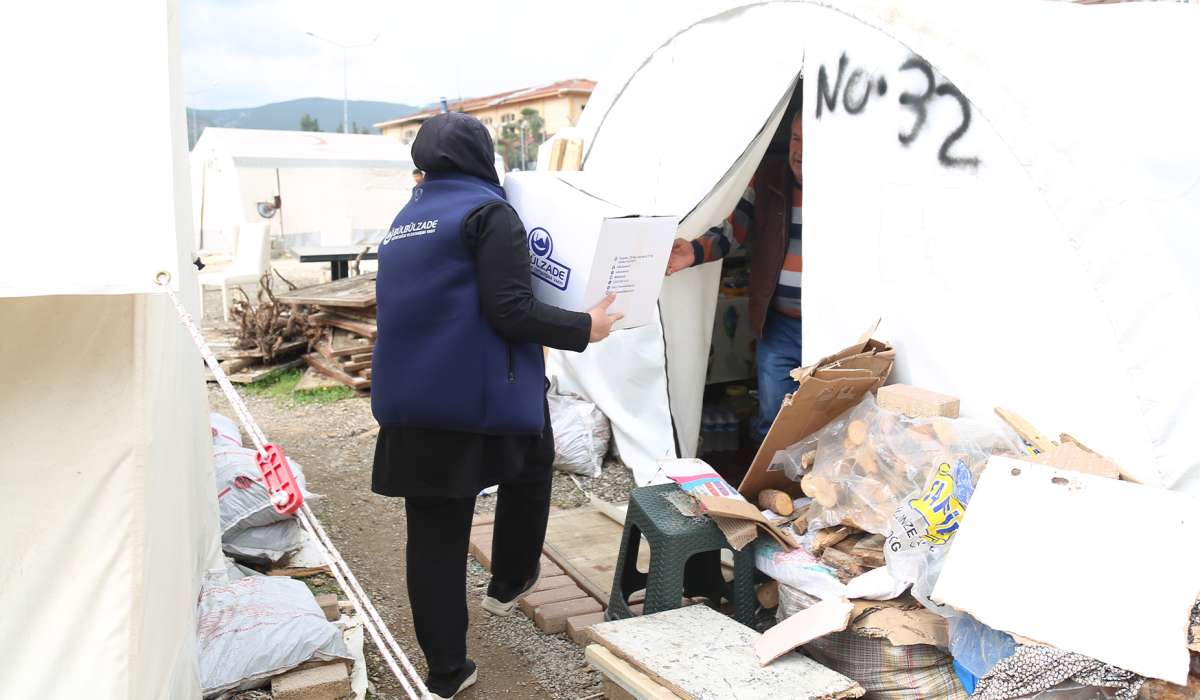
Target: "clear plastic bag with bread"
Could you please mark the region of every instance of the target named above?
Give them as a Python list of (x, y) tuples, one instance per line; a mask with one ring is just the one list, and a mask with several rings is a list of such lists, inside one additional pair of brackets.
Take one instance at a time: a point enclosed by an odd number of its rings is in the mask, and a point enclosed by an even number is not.
[(890, 517), (904, 503), (923, 492), (931, 473), (940, 465), (961, 460), (976, 478), (991, 455), (1022, 455), (1022, 446), (1017, 435), (1001, 423), (947, 418), (912, 418), (879, 408), (872, 393), (868, 393), (858, 405), (836, 418), (815, 434), (816, 444), (812, 467), (800, 478), (802, 490), (815, 501), (809, 512), (809, 531), (844, 525), (867, 532), (888, 535)]

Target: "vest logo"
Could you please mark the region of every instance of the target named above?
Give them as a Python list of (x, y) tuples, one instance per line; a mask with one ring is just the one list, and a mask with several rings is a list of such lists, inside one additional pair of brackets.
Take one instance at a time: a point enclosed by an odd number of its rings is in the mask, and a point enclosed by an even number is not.
[(403, 226), (390, 229), (379, 245), (383, 246), (395, 240), (401, 240), (413, 237), (435, 233), (438, 225), (439, 220), (435, 219), (408, 223)]
[(531, 271), (534, 276), (556, 288), (565, 291), (568, 286), (571, 273), (570, 268), (552, 259), (553, 245), (552, 237), (546, 229), (538, 227), (531, 230), (528, 237), (528, 243), (531, 254)]

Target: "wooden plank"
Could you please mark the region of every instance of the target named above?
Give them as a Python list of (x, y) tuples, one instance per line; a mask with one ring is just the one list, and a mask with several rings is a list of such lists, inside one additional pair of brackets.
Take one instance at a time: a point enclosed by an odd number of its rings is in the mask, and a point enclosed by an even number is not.
[(558, 171), (562, 169), (563, 158), (565, 153), (566, 139), (557, 139), (552, 142), (550, 155), (548, 169), (552, 171)]
[(370, 387), (370, 381), (366, 379), (352, 376), (346, 373), (319, 353), (311, 353), (304, 356), (303, 360), (311, 367), (317, 371), (351, 388), (360, 389)]
[[(228, 376), (232, 383), (241, 385), (250, 384), (271, 379), (290, 370), (303, 365), (303, 361), (300, 357), (279, 364), (267, 366), (259, 366)], [(207, 381), (216, 382), (215, 378), (210, 375)]]
[(375, 281), (376, 273), (368, 273), (277, 295), (277, 299), (281, 302), (294, 305), (304, 304), (326, 306), (367, 308), (375, 305)]
[(595, 625), (589, 632), (592, 639), (654, 680), (684, 698), (729, 698), (733, 688), (739, 700), (775, 700), (782, 698), (809, 700), (861, 697), (865, 692), (856, 682), (800, 654), (789, 654), (764, 668), (758, 662), (754, 648), (761, 635), (702, 604), (665, 612)]
[(374, 323), (377, 317), (377, 308), (374, 306), (360, 308), (356, 307), (323, 307), (321, 311), (328, 311), (335, 310), (339, 314)]
[(222, 370), (228, 375), (236, 374), (258, 363), (259, 359), (255, 357), (244, 357), (225, 360), (219, 363)]
[[(259, 348), (243, 349), (232, 348), (215, 354), (219, 360), (226, 360), (250, 358), (259, 359), (263, 357), (263, 353)], [(301, 351), (307, 344), (307, 339), (299, 339), (283, 344), (276, 353), (276, 357), (286, 356)]]
[(370, 368), (372, 364), (372, 360), (369, 358), (365, 360), (355, 361), (352, 360), (341, 364), (343, 370), (348, 373), (353, 373), (361, 370)]
[(375, 324), (327, 313), (311, 315), (309, 320), (319, 325), (342, 329), (374, 341), (377, 333), (377, 328)]
[(352, 357), (358, 354), (365, 354), (365, 351), (373, 350), (373, 345), (367, 339), (361, 339), (360, 345), (335, 349), (328, 340), (323, 339), (314, 345), (314, 349), (329, 360), (340, 361), (340, 358), (347, 357)]
[(996, 406), (995, 413), (1019, 434), (1018, 435), (1041, 452), (1047, 452), (1054, 448), (1054, 443), (1037, 429), (1028, 421), (1016, 413)]
[(935, 417), (958, 418), (960, 410), (959, 398), (904, 384), (896, 384), (878, 388), (877, 394), (879, 408), (913, 417), (931, 418)]
[(594, 644), (586, 647), (585, 658), (590, 665), (604, 676), (606, 680), (618, 686), (622, 690), (638, 700), (678, 700), (679, 696), (673, 693), (618, 657), (601, 645)]
[(581, 169), (583, 157), (583, 139), (569, 139), (565, 148), (561, 169), (564, 171), (577, 171)]
[(342, 384), (318, 372), (311, 367), (308, 367), (301, 379), (293, 390), (295, 392), (311, 391), (321, 389), (342, 386)]

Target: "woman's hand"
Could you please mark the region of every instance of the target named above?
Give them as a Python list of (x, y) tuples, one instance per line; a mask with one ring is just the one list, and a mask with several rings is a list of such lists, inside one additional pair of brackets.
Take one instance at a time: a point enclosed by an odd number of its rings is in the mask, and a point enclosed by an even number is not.
[(606, 298), (586, 312), (591, 316), (591, 330), (589, 339), (590, 343), (598, 342), (608, 337), (615, 322), (623, 318), (623, 313), (610, 314), (606, 311), (616, 299), (616, 294), (609, 294)]
[(669, 276), (681, 270), (686, 269), (695, 264), (695, 254), (691, 242), (685, 240), (681, 238), (676, 238), (673, 244), (669, 257), (666, 275)]

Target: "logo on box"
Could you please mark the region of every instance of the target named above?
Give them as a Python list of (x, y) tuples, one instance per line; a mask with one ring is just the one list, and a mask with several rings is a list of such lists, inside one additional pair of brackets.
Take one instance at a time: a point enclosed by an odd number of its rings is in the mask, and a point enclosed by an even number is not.
[(556, 261), (551, 256), (554, 248), (552, 237), (546, 229), (538, 227), (531, 230), (528, 237), (528, 243), (531, 255), (531, 272), (536, 277), (560, 290), (565, 291), (568, 286), (571, 274), (570, 268)]

